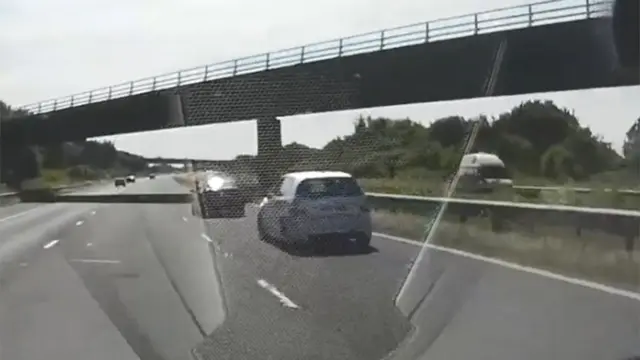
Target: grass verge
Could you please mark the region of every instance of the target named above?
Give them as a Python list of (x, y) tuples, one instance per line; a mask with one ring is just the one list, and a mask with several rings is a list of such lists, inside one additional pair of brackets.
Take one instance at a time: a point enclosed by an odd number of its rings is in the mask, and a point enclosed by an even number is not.
[[(607, 186), (582, 184), (566, 184), (564, 188), (560, 187), (553, 189), (542, 190), (536, 189), (514, 189), (510, 191), (503, 191), (486, 194), (480, 194), (466, 193), (458, 191), (454, 192), (454, 197), (461, 198), (528, 203), (539, 203), (546, 204), (606, 208), (628, 209), (633, 210), (640, 208), (640, 195), (624, 193), (613, 191), (607, 191)], [(368, 192), (437, 197), (443, 196), (445, 182), (432, 179), (416, 180), (408, 179), (358, 179), (361, 186)], [(576, 188), (592, 188), (592, 192), (588, 193), (572, 190)]]
[[(640, 250), (630, 254), (624, 250), (619, 240), (609, 235), (596, 233), (584, 234), (580, 237), (571, 236), (561, 229), (547, 228), (534, 234), (517, 231), (502, 233), (491, 232), (481, 221), (461, 224), (446, 220), (440, 223), (434, 230), (433, 242), (434, 244), (515, 263), (525, 266), (540, 268), (568, 276), (580, 278), (636, 291), (640, 285)], [(374, 231), (421, 241), (425, 233), (425, 226), (431, 219), (426, 216), (377, 210), (372, 213), (374, 227)]]

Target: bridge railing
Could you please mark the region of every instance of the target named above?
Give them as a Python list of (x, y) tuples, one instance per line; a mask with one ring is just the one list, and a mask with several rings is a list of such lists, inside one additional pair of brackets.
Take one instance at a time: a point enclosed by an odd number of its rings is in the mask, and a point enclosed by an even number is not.
[(212, 80), (335, 58), (385, 50), (401, 47), (501, 31), (608, 16), (612, 5), (612, 0), (552, 0), (430, 21), (332, 40), (224, 62), (201, 66), (161, 75), (136, 80), (90, 91), (22, 106), (22, 109), (38, 114), (150, 92), (169, 89)]

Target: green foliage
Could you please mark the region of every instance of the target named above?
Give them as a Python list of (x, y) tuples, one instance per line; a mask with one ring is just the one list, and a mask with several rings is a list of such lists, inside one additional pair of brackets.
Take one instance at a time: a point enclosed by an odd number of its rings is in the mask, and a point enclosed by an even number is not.
[[(3, 154), (3, 181), (9, 181), (14, 188), (18, 186), (20, 176), (15, 176), (14, 173), (31, 175), (38, 169), (21, 169), (27, 166), (35, 162), (26, 158), (31, 153), (35, 153), (41, 172), (42, 176), (47, 183), (58, 184), (75, 180), (92, 180), (107, 177), (111, 173), (121, 173), (125, 174), (144, 171), (147, 167), (146, 161), (140, 156), (117, 150), (113, 143), (88, 140), (80, 140), (72, 142), (49, 145), (37, 148), (31, 152), (23, 151), (26, 149), (17, 149), (17, 154)], [(0, 100), (0, 119), (7, 119), (17, 116), (28, 115), (24, 111), (13, 109)], [(18, 182), (11, 180), (15, 177)]]
[[(473, 140), (470, 151), (480, 151), (496, 153), (505, 161), (511, 172), (521, 177), (548, 179), (551, 183), (587, 179), (594, 175), (620, 168), (622, 158), (612, 149), (610, 144), (593, 135), (589, 127), (582, 127), (571, 111), (559, 107), (550, 101), (527, 101), (492, 119), (483, 116), (467, 119), (457, 115), (435, 120), (428, 127), (409, 119), (394, 120), (385, 118), (360, 117), (354, 121), (354, 133), (333, 140), (321, 149), (314, 149), (295, 143), (284, 146), (276, 163), (280, 172), (296, 170), (331, 169), (347, 171), (360, 178), (410, 178), (419, 179), (447, 177), (458, 165), (467, 142)], [(640, 125), (636, 131), (640, 134)]]
[(68, 169), (67, 172), (69, 178), (76, 180), (95, 180), (100, 178), (100, 173), (95, 169), (85, 165), (77, 165)]
[[(527, 101), (491, 119), (484, 116), (469, 118), (454, 115), (432, 121), (429, 126), (409, 119), (370, 118), (361, 116), (354, 120), (354, 133), (332, 140), (320, 150), (295, 143), (284, 146), (271, 166), (277, 172), (318, 169), (347, 171), (360, 178), (433, 179), (445, 179), (457, 167), (468, 141), (473, 140), (470, 151), (482, 151), (496, 153), (504, 160), (512, 173), (519, 177), (529, 179), (533, 178), (550, 183), (596, 179), (610, 183), (619, 177), (632, 182), (640, 172), (640, 118), (636, 121), (627, 133), (623, 158), (612, 149), (611, 145), (592, 133), (588, 127), (582, 127), (572, 111), (559, 107), (550, 101)], [(46, 169), (68, 169), (67, 175), (72, 178), (122, 174), (146, 171), (146, 163), (141, 157), (117, 150), (111, 142), (77, 141), (40, 148), (38, 152), (42, 167)], [(253, 156), (242, 155), (237, 157), (235, 167), (245, 173), (256, 171)], [(0, 114), (5, 118), (16, 112), (0, 101)]]

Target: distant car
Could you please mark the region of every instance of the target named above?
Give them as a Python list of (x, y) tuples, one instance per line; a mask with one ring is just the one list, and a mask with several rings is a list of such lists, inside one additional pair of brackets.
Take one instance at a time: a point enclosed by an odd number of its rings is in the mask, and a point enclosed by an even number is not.
[(470, 192), (490, 192), (502, 189), (512, 189), (513, 185), (513, 181), (503, 161), (497, 155), (488, 153), (471, 153), (463, 156), (458, 172), (458, 180), (455, 191)]
[(212, 172), (208, 172), (200, 179), (196, 180), (195, 198), (192, 204), (192, 214), (204, 218), (237, 217), (245, 217), (246, 196), (238, 186), (236, 180), (231, 176), (227, 174)]
[(114, 182), (115, 187), (126, 187), (126, 180), (123, 178), (116, 178)]
[(277, 240), (292, 244), (306, 246), (315, 245), (317, 240), (336, 239), (347, 241), (354, 239), (358, 247), (369, 248), (372, 232), (372, 223), (370, 211), (366, 203), (366, 196), (356, 180), (349, 173), (329, 171), (312, 171), (308, 172), (295, 172), (284, 175), (279, 182), (261, 202), (257, 219), (257, 227), (261, 240)]
[(128, 177), (127, 175), (126, 182), (129, 183), (135, 183), (136, 179), (134, 175), (129, 175)]
[(149, 177), (149, 179), (155, 179), (156, 177), (156, 175), (154, 174), (150, 174)]

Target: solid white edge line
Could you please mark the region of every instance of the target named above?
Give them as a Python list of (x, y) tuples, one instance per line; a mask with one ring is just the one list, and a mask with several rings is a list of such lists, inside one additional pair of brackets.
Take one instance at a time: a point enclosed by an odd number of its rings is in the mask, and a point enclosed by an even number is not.
[(51, 241), (43, 246), (44, 249), (48, 249), (52, 247), (58, 243), (60, 241), (58, 240), (54, 240), (52, 241)]
[(300, 307), (282, 293), (274, 286), (269, 283), (263, 279), (258, 279), (257, 281), (258, 285), (268, 291), (273, 295), (278, 298), (282, 305), (289, 308), (297, 309)]
[(616, 288), (603, 284), (581, 279), (571, 277), (545, 270), (537, 268), (525, 266), (510, 262), (467, 252), (447, 247), (430, 244), (426, 244), (421, 242), (387, 234), (374, 232), (373, 235), (379, 237), (419, 247), (424, 247), (443, 252), (480, 261), (515, 270), (548, 278), (567, 283), (607, 293), (612, 295), (616, 295), (639, 301), (640, 301), (640, 293), (632, 291)]

